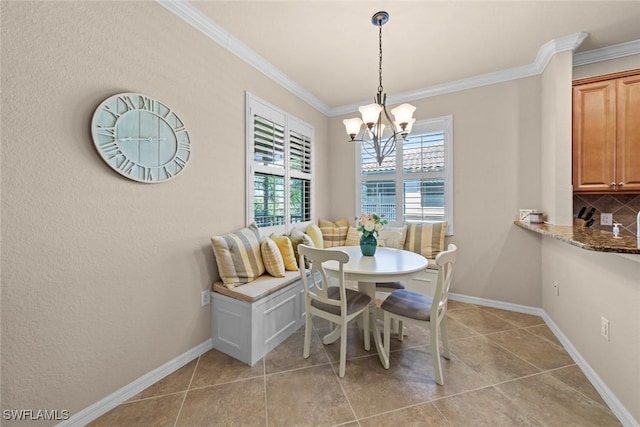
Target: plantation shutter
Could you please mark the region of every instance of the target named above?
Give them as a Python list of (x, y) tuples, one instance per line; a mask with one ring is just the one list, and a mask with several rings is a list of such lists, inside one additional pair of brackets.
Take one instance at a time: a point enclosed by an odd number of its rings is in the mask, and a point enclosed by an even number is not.
[(313, 127), (287, 114), (247, 93), (247, 182), (249, 183), (247, 193), (247, 215), (250, 222), (255, 222), (261, 228), (279, 226), (284, 231), (288, 231), (293, 223), (310, 222), (312, 218), (312, 155)]

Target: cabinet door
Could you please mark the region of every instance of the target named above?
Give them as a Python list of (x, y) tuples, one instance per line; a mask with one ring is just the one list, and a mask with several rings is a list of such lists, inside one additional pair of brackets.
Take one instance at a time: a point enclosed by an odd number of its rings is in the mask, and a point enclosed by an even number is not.
[(617, 102), (617, 135), (616, 160), (618, 191), (640, 191), (640, 75), (618, 79)]
[(574, 192), (602, 192), (615, 190), (615, 149), (616, 127), (616, 81), (604, 81), (576, 86), (573, 89), (573, 188)]

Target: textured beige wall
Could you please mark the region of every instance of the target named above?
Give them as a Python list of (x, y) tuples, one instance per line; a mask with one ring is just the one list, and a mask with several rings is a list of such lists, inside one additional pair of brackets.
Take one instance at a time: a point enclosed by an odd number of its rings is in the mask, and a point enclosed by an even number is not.
[[(640, 400), (640, 336), (637, 329), (640, 324), (640, 262), (631, 261), (614, 254), (599, 253), (580, 249), (559, 241), (542, 237), (542, 281), (543, 309), (596, 373), (636, 420), (640, 420), (640, 409), (637, 404)], [(592, 67), (572, 71), (570, 59), (566, 53), (555, 56), (543, 76), (543, 170), (542, 201), (549, 201), (549, 206), (553, 205), (560, 218), (565, 217), (566, 203), (570, 207), (573, 198), (565, 196), (566, 175), (571, 173), (571, 160), (566, 161), (566, 153), (571, 147), (571, 119), (566, 118), (567, 103), (571, 101), (570, 82), (571, 74), (584, 76), (602, 74), (628, 69), (628, 61), (608, 61)], [(611, 323), (611, 342), (606, 342), (600, 335), (600, 316), (606, 317)], [(559, 283), (560, 295), (556, 296), (554, 285), (555, 280)]]
[[(640, 323), (640, 264), (617, 255), (584, 250), (550, 238), (542, 237), (542, 278), (543, 308), (585, 360), (636, 420), (640, 420), (640, 337), (638, 330)], [(600, 334), (600, 319), (602, 315), (610, 321), (611, 339), (608, 343)], [(553, 281), (559, 281), (560, 295), (556, 296)]]
[[(454, 163), (454, 207), (455, 235), (447, 240), (458, 245), (460, 253), (451, 292), (536, 307), (541, 306), (540, 279), (540, 252), (536, 237), (513, 226), (519, 208), (540, 207), (540, 77), (532, 77), (415, 101), (417, 119), (453, 115)], [(341, 120), (354, 114), (331, 118), (331, 152), (341, 154), (335, 157), (330, 184), (332, 191), (331, 214), (333, 218), (343, 217), (352, 218), (356, 216), (355, 195), (355, 176), (352, 166), (355, 160), (355, 148), (349, 147)]]
[[(316, 195), (319, 216), (328, 214), (327, 143), (328, 119), (154, 2), (1, 2), (2, 106), (1, 151), (2, 279), (2, 409), (69, 409), (72, 415), (210, 338), (210, 307), (200, 307), (200, 290), (207, 289), (215, 273), (209, 239), (212, 234), (228, 232), (245, 225), (245, 89), (315, 126), (318, 185)], [(186, 170), (172, 181), (152, 185), (136, 183), (113, 172), (102, 160), (91, 142), (90, 123), (94, 108), (109, 95), (127, 91), (152, 95), (175, 109), (188, 127), (192, 144), (192, 158)]]
[(572, 96), (571, 83), (572, 51), (566, 51), (554, 55), (542, 75), (542, 79), (541, 158), (541, 189), (542, 199), (540, 208), (550, 223), (561, 225), (572, 225), (572, 183), (571, 170), (572, 154), (571, 150)]

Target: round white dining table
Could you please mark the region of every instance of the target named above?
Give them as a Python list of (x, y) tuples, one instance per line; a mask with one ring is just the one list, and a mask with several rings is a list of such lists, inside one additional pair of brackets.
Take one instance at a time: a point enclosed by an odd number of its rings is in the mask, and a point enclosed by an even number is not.
[[(346, 252), (349, 256), (349, 261), (344, 266), (345, 279), (358, 282), (358, 290), (372, 297), (372, 306), (375, 301), (376, 283), (407, 280), (416, 274), (425, 270), (428, 264), (428, 260), (420, 254), (400, 249), (381, 247), (377, 248), (374, 256), (363, 256), (359, 246), (344, 246), (331, 248)], [(370, 311), (371, 330), (373, 334), (376, 347), (383, 366), (388, 366), (388, 358), (384, 351), (381, 335), (376, 319), (375, 309)], [(328, 275), (332, 275), (338, 272), (339, 266), (338, 261), (327, 261), (323, 265)], [(322, 339), (325, 344), (331, 343), (338, 339), (341, 334), (338, 327)]]

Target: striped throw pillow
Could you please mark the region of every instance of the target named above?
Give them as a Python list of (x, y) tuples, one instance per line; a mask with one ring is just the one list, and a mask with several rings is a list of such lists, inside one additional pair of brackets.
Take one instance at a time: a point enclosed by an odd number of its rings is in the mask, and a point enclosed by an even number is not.
[(255, 224), (251, 224), (250, 226), (229, 234), (218, 236), (213, 236), (211, 240), (220, 276), (224, 284), (230, 289), (238, 285), (248, 283), (254, 280), (265, 272), (265, 268), (262, 258), (260, 247), (260, 241), (261, 239), (259, 231)]
[(272, 276), (277, 277), (285, 277), (285, 267), (283, 258), (277, 245), (272, 239), (267, 237), (261, 242), (261, 252), (266, 271)]
[(348, 220), (344, 219), (341, 219), (334, 222), (323, 220), (319, 220), (319, 227), (322, 233), (323, 239), (323, 247), (326, 248), (344, 246), (346, 242), (346, 239), (349, 226)]
[(441, 222), (412, 224), (408, 224), (404, 248), (406, 250), (418, 253), (427, 258), (435, 258), (438, 253), (444, 250), (444, 244), (445, 234), (447, 226), (447, 222)]

